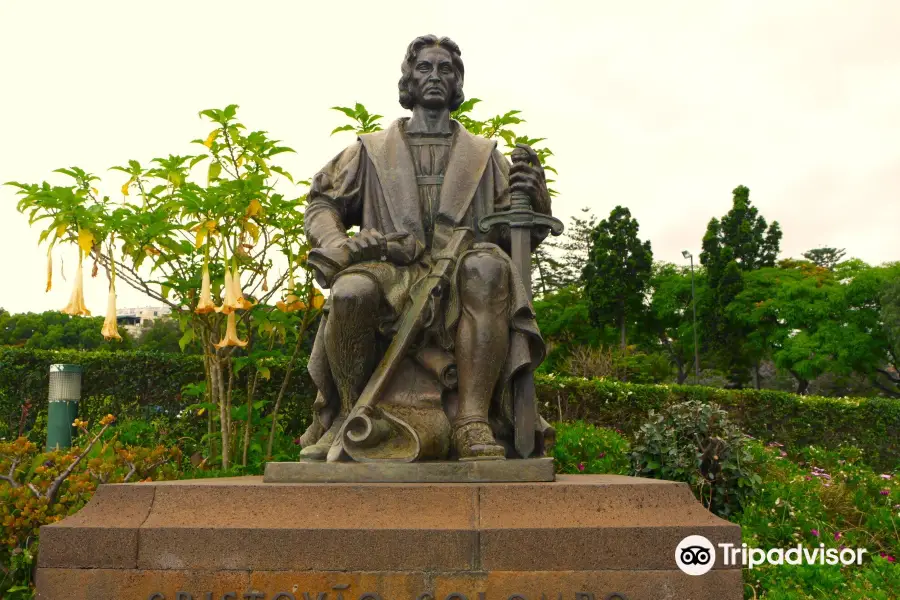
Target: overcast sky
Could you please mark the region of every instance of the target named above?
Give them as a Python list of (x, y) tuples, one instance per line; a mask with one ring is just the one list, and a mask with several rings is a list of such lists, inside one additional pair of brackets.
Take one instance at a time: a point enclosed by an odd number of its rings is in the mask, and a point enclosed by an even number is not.
[[(813, 246), (832, 245), (873, 264), (900, 257), (900, 0), (816, 0), (645, 2), (454, 1), (450, 2), (124, 1), (64, 1), (0, 0), (0, 180), (62, 182), (51, 170), (76, 164), (103, 177), (102, 191), (115, 196), (124, 181), (122, 175), (105, 169), (133, 158), (146, 162), (159, 155), (194, 152), (189, 143), (211, 129), (196, 116), (201, 109), (239, 103), (241, 119), (251, 128), (264, 129), (299, 151), (281, 161), (294, 175), (310, 176), (353, 138), (348, 134), (328, 135), (342, 117), (327, 108), (359, 101), (392, 119), (407, 114), (397, 103), (396, 84), (404, 51), (411, 38), (426, 33), (449, 36), (460, 45), (466, 66), (465, 94), (483, 99), (477, 116), (518, 108), (527, 120), (520, 132), (547, 138), (559, 173), (554, 213), (565, 221), (586, 205), (603, 217), (617, 204), (626, 205), (640, 222), (642, 238), (651, 240), (656, 259), (683, 263), (682, 249), (698, 252), (707, 221), (728, 211), (733, 187), (744, 184), (767, 221), (778, 220), (784, 231), (781, 256), (797, 256)], [(44, 293), (46, 251), (37, 246), (38, 234), (15, 209), (13, 189), (0, 188), (0, 306), (12, 311), (61, 309), (71, 289), (57, 274), (53, 291)], [(98, 315), (105, 311), (106, 280), (86, 280), (87, 304)], [(146, 305), (146, 299), (119, 285), (119, 307)], [(71, 278), (75, 250), (68, 249), (67, 275)]]

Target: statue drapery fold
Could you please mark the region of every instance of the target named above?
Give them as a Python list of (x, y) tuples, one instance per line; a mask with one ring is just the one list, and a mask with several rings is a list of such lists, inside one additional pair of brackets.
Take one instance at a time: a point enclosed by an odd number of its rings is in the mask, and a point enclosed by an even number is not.
[[(510, 279), (509, 324), (509, 348), (489, 412), (489, 421), (499, 442), (510, 448), (512, 436), (511, 380), (520, 369), (535, 369), (544, 358), (545, 350), (522, 279), (508, 257), (508, 238), (501, 232), (480, 233), (476, 223), (484, 216), (508, 207), (509, 164), (491, 140), (472, 135), (454, 121), (452, 143), (434, 221), (432, 246), (414, 264), (403, 266), (382, 262), (366, 262), (353, 265), (344, 272), (360, 273), (374, 280), (381, 288), (386, 303), (382, 331), (386, 338), (408, 301), (411, 288), (430, 270), (432, 252), (439, 252), (457, 226), (472, 229), (477, 242), (468, 253), (490, 253), (506, 263)], [(347, 229), (355, 226), (376, 230), (385, 235), (398, 232), (413, 234), (425, 247), (427, 242), (412, 159), (403, 134), (404, 120), (397, 120), (382, 132), (362, 135), (357, 142), (338, 154), (313, 178), (306, 211), (306, 232), (312, 247), (337, 247), (348, 238)], [(330, 427), (341, 406), (325, 352), (324, 333), (330, 306), (327, 302), (309, 361), (309, 372), (319, 392), (314, 405), (314, 421), (303, 440), (306, 446)], [(417, 397), (409, 392), (410, 379), (420, 380), (421, 372), (411, 367), (397, 375), (398, 382), (378, 405), (405, 407), (438, 402), (452, 422), (456, 409), (456, 391), (443, 389), (436, 378), (433, 388), (420, 386)], [(447, 297), (426, 336), (426, 341), (452, 354), (455, 329), (460, 317), (458, 274), (454, 274)], [(533, 246), (540, 242), (547, 231), (534, 231)], [(447, 444), (424, 444), (429, 447), (446, 449)], [(540, 431), (547, 426), (541, 419)]]

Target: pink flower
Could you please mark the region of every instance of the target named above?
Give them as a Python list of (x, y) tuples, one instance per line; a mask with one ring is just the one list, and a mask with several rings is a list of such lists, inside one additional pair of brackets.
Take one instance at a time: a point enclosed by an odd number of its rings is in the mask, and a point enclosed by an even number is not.
[(881, 552), (880, 555), (881, 557), (886, 559), (888, 562), (893, 563), (895, 562), (895, 557), (884, 552)]
[(600, 452), (598, 456), (600, 459), (604, 458), (606, 454), (605, 452)]
[(882, 474), (879, 476), (883, 479), (888, 480), (892, 479), (892, 476), (889, 474)]
[(843, 537), (841, 532), (839, 531), (834, 534), (834, 538), (835, 540), (839, 540)]
[(816, 529), (812, 529), (809, 533), (815, 537), (819, 537), (820, 534), (818, 530)]
[(883, 496), (887, 496), (890, 494), (890, 490), (888, 489), (883, 489), (878, 493)]
[(581, 472), (582, 472), (585, 470), (585, 466), (582, 462), (577, 465), (577, 469)]

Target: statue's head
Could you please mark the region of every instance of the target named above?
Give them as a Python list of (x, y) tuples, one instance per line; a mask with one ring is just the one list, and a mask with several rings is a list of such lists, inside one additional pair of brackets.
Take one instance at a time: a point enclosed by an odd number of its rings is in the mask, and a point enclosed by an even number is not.
[(464, 67), (458, 45), (447, 37), (439, 38), (433, 35), (419, 36), (409, 44), (402, 66), (402, 74), (399, 84), (399, 101), (404, 108), (411, 109), (417, 105), (429, 108), (440, 108), (447, 107), (451, 110), (458, 108), (464, 101), (463, 87)]

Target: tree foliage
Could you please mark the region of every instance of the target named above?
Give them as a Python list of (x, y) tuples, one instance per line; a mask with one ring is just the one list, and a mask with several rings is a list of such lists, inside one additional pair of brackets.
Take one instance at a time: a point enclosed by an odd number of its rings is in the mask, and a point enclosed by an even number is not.
[(715, 361), (727, 372), (734, 386), (742, 386), (747, 382), (749, 369), (757, 367), (761, 357), (750, 352), (745, 352), (743, 342), (749, 332), (733, 319), (729, 319), (727, 308), (743, 290), (743, 274), (760, 268), (774, 266), (779, 251), (782, 234), (779, 224), (775, 222), (769, 225), (750, 200), (748, 187), (739, 186), (733, 190), (732, 208), (720, 219), (714, 218), (710, 220), (702, 242), (701, 263), (706, 269), (710, 293), (705, 305), (706, 321), (705, 338), (710, 345), (715, 357)]
[[(252, 412), (255, 381), (267, 374), (261, 362), (276, 342), (286, 338), (285, 320), (267, 302), (278, 292), (285, 294), (284, 311), (303, 310), (305, 327), (312, 323), (317, 308), (311, 280), (302, 263), (308, 247), (303, 234), (302, 197), (284, 195), (279, 188), (293, 189), (293, 176), (277, 164), (278, 155), (293, 151), (262, 131), (251, 131), (237, 120), (237, 105), (201, 111), (200, 116), (213, 125), (213, 129), (193, 143), (202, 150), (195, 154), (173, 154), (153, 159), (147, 166), (134, 159), (110, 170), (124, 174), (120, 200), (114, 200), (98, 191), (99, 178), (75, 166), (56, 171), (72, 180), (68, 186), (11, 182), (21, 197), (17, 209), (29, 215), (29, 224), (42, 224), (39, 242), (49, 241), (48, 256), (58, 242), (77, 245), (80, 257), (93, 258), (94, 264), (104, 267), (110, 280), (110, 311), (114, 320), (116, 278), (169, 307), (184, 331), (179, 343), (183, 348), (196, 339), (203, 349), (206, 375), (204, 390), (207, 400), (218, 408), (219, 452), (223, 469), (230, 467), (231, 436), (238, 435), (231, 420), (236, 354), (245, 354), (257, 374), (246, 393), (246, 409)], [(243, 461), (246, 465), (250, 437), (249, 418), (243, 433)], [(287, 269), (276, 275), (275, 259), (287, 262)]]
[(831, 247), (823, 247), (819, 248), (815, 248), (803, 253), (803, 257), (818, 266), (828, 269), (833, 269), (843, 258), (846, 254), (845, 249), (839, 249)]
[(597, 225), (597, 219), (586, 206), (581, 210), (582, 216), (573, 216), (561, 237), (546, 239), (534, 252), (532, 258), (532, 266), (535, 295), (540, 296), (552, 293), (566, 287), (582, 285), (582, 271), (589, 258), (592, 234)]
[(611, 211), (609, 218), (601, 221), (592, 231), (589, 258), (583, 269), (583, 277), (592, 322), (599, 327), (613, 323), (619, 329), (621, 348), (626, 346), (626, 321), (638, 321), (644, 309), (644, 295), (651, 273), (653, 257), (650, 242), (642, 242), (638, 237), (639, 225), (627, 208), (618, 206)]
[(104, 317), (75, 317), (55, 311), (13, 314), (0, 310), (0, 345), (46, 350), (67, 349), (89, 350), (106, 349), (112, 351), (123, 349), (131, 349), (134, 345), (133, 339), (124, 329), (120, 329), (121, 341), (115, 342), (105, 340), (101, 333)]
[[(676, 370), (676, 382), (680, 384), (685, 382), (692, 367), (694, 354), (694, 326), (692, 304), (692, 290), (690, 269), (667, 263), (658, 263), (654, 265), (648, 286), (649, 290), (649, 307), (645, 326), (649, 336), (648, 343), (661, 350), (669, 359)], [(705, 273), (696, 273), (695, 288), (701, 291), (705, 289)]]

